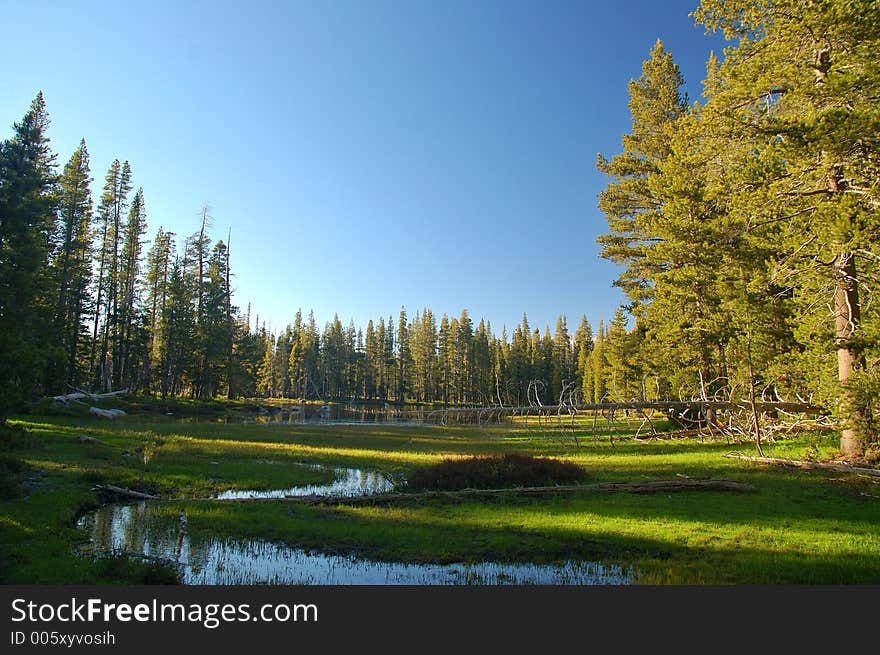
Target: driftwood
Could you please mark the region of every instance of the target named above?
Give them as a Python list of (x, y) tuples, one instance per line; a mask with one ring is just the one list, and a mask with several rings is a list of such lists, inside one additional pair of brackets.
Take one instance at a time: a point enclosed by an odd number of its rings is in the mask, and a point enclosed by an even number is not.
[(96, 401), (107, 398), (123, 395), (128, 393), (128, 389), (119, 390), (117, 391), (98, 394), (93, 394), (74, 387), (74, 392), (69, 394), (60, 395), (52, 397), (53, 400), (64, 403), (71, 401), (80, 400), (86, 398)]
[(93, 407), (89, 407), (89, 413), (90, 415), (110, 420), (114, 420), (126, 414), (122, 409), (104, 409), (92, 406)]
[[(450, 414), (473, 412), (484, 410), (499, 410), (509, 414), (514, 413), (528, 414), (531, 410), (541, 413), (556, 413), (561, 409), (565, 411), (623, 410), (627, 409), (638, 410), (654, 410), (666, 412), (670, 410), (683, 411), (687, 410), (706, 411), (710, 409), (719, 410), (751, 410), (751, 404), (747, 401), (725, 401), (707, 400), (687, 401), (659, 400), (657, 401), (635, 401), (588, 403), (573, 405), (530, 405), (505, 407), (493, 406), (478, 406), (448, 407), (434, 411)], [(759, 412), (781, 411), (786, 412), (812, 414), (825, 414), (826, 409), (809, 403), (772, 401), (758, 401), (754, 404)], [(401, 416), (423, 413), (423, 410), (402, 410), (397, 413)]]
[(695, 429), (689, 429), (670, 432), (656, 433), (637, 434), (633, 436), (634, 439), (641, 440), (686, 438), (696, 436), (712, 436), (708, 429), (704, 428), (697, 428)]
[(880, 477), (880, 469), (850, 466), (845, 464), (821, 463), (778, 458), (749, 456), (732, 453), (723, 455), (724, 458), (737, 459), (757, 463), (783, 466), (793, 468), (812, 470), (824, 470), (848, 473), (853, 473), (866, 475), (874, 477)]
[[(499, 489), (467, 489), (451, 491), (432, 491), (412, 493), (396, 493), (349, 497), (332, 497), (316, 495), (302, 496), (289, 496), (282, 499), (287, 502), (292, 502), (310, 505), (329, 504), (362, 505), (390, 503), (429, 499), (443, 499), (450, 500), (501, 495), (536, 496), (575, 492), (586, 493), (607, 493), (618, 492), (641, 493), (657, 493), (677, 491), (703, 490), (712, 491), (753, 491), (754, 487), (749, 484), (723, 479), (677, 479), (630, 482), (617, 482), (576, 485), (541, 487), (523, 487)], [(280, 500), (277, 498), (235, 498), (221, 502), (250, 502), (272, 500)]]
[(115, 494), (129, 497), (144, 500), (159, 500), (158, 496), (123, 488), (113, 485), (98, 485), (95, 489), (111, 492)]

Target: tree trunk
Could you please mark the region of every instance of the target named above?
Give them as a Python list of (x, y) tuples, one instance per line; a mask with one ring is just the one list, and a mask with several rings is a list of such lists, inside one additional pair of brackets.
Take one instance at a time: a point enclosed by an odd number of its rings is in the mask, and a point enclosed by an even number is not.
[(722, 457), (732, 459), (737, 459), (764, 464), (769, 464), (801, 469), (814, 470), (827, 470), (837, 472), (857, 474), (880, 478), (880, 469), (869, 468), (865, 467), (858, 467), (842, 464), (802, 461), (768, 457), (752, 457), (735, 453), (722, 455)]
[(836, 284), (834, 300), (835, 308), (836, 336), (838, 363), (838, 377), (842, 386), (840, 404), (841, 413), (844, 423), (841, 435), (840, 451), (844, 457), (851, 457), (860, 454), (861, 441), (858, 427), (862, 418), (862, 409), (855, 405), (852, 392), (846, 387), (854, 368), (858, 363), (858, 355), (852, 347), (852, 338), (859, 325), (860, 315), (855, 260), (852, 252), (843, 252), (835, 259), (834, 270)]
[(231, 229), (230, 227), (226, 247), (225, 294), (225, 303), (227, 330), (228, 347), (227, 358), (227, 398), (232, 400), (235, 396), (234, 373), (234, 326), (232, 318), (231, 299), (230, 247), (231, 237)]

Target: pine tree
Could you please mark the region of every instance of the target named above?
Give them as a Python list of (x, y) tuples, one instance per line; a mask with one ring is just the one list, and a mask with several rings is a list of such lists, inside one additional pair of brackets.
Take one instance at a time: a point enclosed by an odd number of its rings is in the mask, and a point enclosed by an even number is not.
[(412, 364), (412, 358), (407, 316), (405, 308), (401, 307), (398, 321), (397, 332), (397, 350), (396, 354), (397, 364), (397, 386), (396, 395), (398, 403), (406, 401), (406, 394), (409, 386), (408, 381)]
[(567, 320), (565, 316), (559, 316), (557, 322), (553, 338), (553, 353), (552, 366), (551, 397), (558, 400), (559, 395), (564, 386), (574, 378), (574, 363), (572, 357), (572, 345), (567, 326)]
[(650, 297), (650, 282), (653, 272), (645, 258), (645, 250), (652, 242), (653, 237), (650, 225), (660, 206), (649, 186), (650, 177), (658, 172), (658, 165), (669, 155), (670, 129), (675, 120), (685, 112), (688, 100), (681, 94), (683, 79), (671, 56), (659, 39), (650, 52), (650, 59), (644, 63), (641, 77), (629, 84), (632, 127), (630, 134), (623, 136), (623, 152), (608, 160), (599, 154), (597, 162), (598, 169), (613, 179), (599, 195), (599, 207), (608, 220), (609, 233), (599, 237), (598, 241), (602, 248), (602, 256), (625, 267), (623, 272), (615, 284), (623, 289), (636, 305)]
[[(604, 322), (600, 320), (593, 350), (590, 355), (590, 362), (593, 400), (592, 402), (597, 403), (606, 402), (606, 373), (607, 367), (605, 355), (605, 347), (606, 331), (604, 326)], [(587, 390), (585, 387), (585, 394)]]
[(473, 337), (473, 355), (472, 359), (474, 396), (471, 401), (483, 405), (490, 405), (493, 386), (492, 380), (491, 341), (491, 324), (481, 319)]
[(440, 397), (445, 404), (449, 403), (451, 399), (451, 395), (450, 390), (452, 382), (452, 372), (450, 366), (450, 354), (452, 350), (451, 328), (448, 316), (444, 313), (441, 318), (438, 334), (438, 381), (440, 389)]
[(464, 309), (455, 324), (457, 328), (454, 333), (455, 367), (458, 373), (457, 384), (458, 398), (459, 402), (474, 402), (474, 346), (473, 342), (474, 334), (473, 323), (467, 310)]
[[(228, 389), (230, 371), (229, 364), (229, 353), (232, 347), (231, 336), (229, 328), (229, 314), (236, 308), (229, 306), (228, 279), (228, 251), (225, 243), (221, 240), (214, 245), (206, 265), (204, 281), (203, 306), (204, 359), (202, 387), (202, 396), (210, 398), (218, 395), (225, 381)], [(283, 395), (289, 395), (290, 385), (288, 370), (288, 356), (290, 336), (289, 329), (284, 336), (283, 361), (277, 365)]]
[(119, 337), (118, 364), (115, 368), (116, 386), (127, 388), (133, 387), (134, 374), (132, 363), (132, 351), (135, 347), (134, 327), (140, 319), (140, 291), (139, 286), (141, 267), (142, 238), (147, 229), (146, 214), (143, 189), (139, 189), (133, 198), (125, 225), (119, 267), (119, 319), (118, 323)]
[(628, 328), (628, 322), (625, 310), (620, 306), (616, 311), (614, 318), (609, 325), (607, 334), (604, 340), (604, 354), (608, 367), (606, 373), (607, 377), (606, 386), (613, 402), (625, 402), (630, 401), (638, 397), (639, 381), (637, 373), (636, 356), (636, 350)]
[[(131, 170), (127, 161), (120, 165), (119, 160), (114, 160), (107, 173), (98, 212), (99, 220), (98, 281), (93, 328), (93, 344), (89, 367), (95, 371), (97, 385), (108, 391), (113, 379), (113, 365), (119, 353), (119, 268), (121, 243), (123, 232), (123, 217), (128, 205), (127, 196), (131, 189)], [(98, 327), (101, 326), (100, 350), (98, 351)], [(114, 347), (113, 359), (110, 358), (111, 341)], [(99, 352), (99, 359), (95, 361), (95, 355)]]
[(58, 295), (55, 317), (59, 339), (64, 351), (64, 357), (57, 372), (50, 373), (50, 378), (59, 381), (63, 379), (70, 385), (80, 384), (80, 347), (83, 342), (83, 322), (90, 303), (89, 290), (91, 279), (91, 240), (92, 200), (89, 186), (91, 182), (88, 150), (83, 139), (65, 166), (59, 182), (58, 227), (58, 245), (55, 250), (52, 265), (58, 287)]
[(163, 309), (162, 323), (164, 327), (163, 339), (162, 384), (161, 391), (162, 397), (173, 396), (183, 393), (184, 381), (184, 372), (192, 370), (194, 360), (192, 345), (195, 335), (195, 316), (192, 286), (188, 279), (187, 272), (189, 266), (186, 250), (183, 257), (177, 256), (172, 267), (168, 283), (168, 296), (167, 303)]
[(14, 135), (0, 145), (0, 420), (5, 420), (11, 409), (23, 400), (39, 392), (49, 342), (52, 310), (57, 300), (49, 273), (50, 245), (55, 229), (56, 190), (55, 157), (50, 149), (47, 131), (49, 120), (41, 92), (33, 101), (21, 122), (13, 125)]
[[(814, 355), (837, 362), (839, 410), (844, 421), (840, 451), (851, 457), (876, 436), (871, 386), (880, 387), (876, 373), (865, 364), (879, 351), (874, 316), (865, 314), (859, 291), (877, 272), (878, 191), (880, 114), (877, 98), (880, 93), (880, 5), (868, 0), (813, 2), (790, 0), (754, 5), (743, 0), (704, 0), (695, 17), (710, 30), (720, 30), (737, 44), (727, 49), (704, 113), (715, 134), (733, 144), (746, 144), (749, 148), (738, 148), (722, 162), (727, 180), (726, 191), (736, 191), (727, 208), (733, 220), (746, 227), (755, 251), (765, 248), (769, 282), (795, 300), (801, 325), (809, 325), (817, 309), (829, 304), (834, 308), (824, 325), (832, 337)], [(766, 323), (761, 313), (755, 321)]]
[[(170, 270), (172, 263), (172, 255), (175, 251), (172, 232), (164, 232), (161, 225), (147, 256), (146, 279), (147, 296), (146, 303), (149, 318), (148, 325), (150, 340), (148, 354), (148, 369), (152, 374), (152, 366), (164, 360), (166, 326), (164, 322), (168, 300)], [(145, 392), (150, 393), (153, 386), (153, 374), (145, 376)]]
[(377, 390), (376, 378), (377, 346), (376, 334), (372, 319), (370, 319), (367, 324), (364, 340), (365, 358), (364, 394), (367, 399), (375, 399)]
[(271, 332), (267, 332), (264, 326), (261, 330), (263, 349), (263, 355), (258, 374), (257, 387), (257, 392), (261, 395), (270, 398), (275, 397), (275, 393), (277, 380), (275, 366), (275, 337)]

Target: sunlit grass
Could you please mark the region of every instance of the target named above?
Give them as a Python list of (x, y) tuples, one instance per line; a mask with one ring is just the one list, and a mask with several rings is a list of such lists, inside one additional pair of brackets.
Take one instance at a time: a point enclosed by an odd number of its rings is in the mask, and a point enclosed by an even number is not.
[[(4, 582), (136, 582), (145, 579), (137, 566), (106, 568), (74, 555), (73, 547), (84, 538), (75, 525), (76, 517), (99, 502), (95, 485), (110, 484), (157, 493), (165, 499), (158, 508), (172, 518), (185, 508), (191, 533), (280, 540), (295, 546), (395, 560), (426, 562), (497, 560), (551, 562), (577, 558), (634, 566), (638, 581), (652, 583), (880, 583), (880, 483), (856, 476), (769, 468), (721, 456), (729, 452), (753, 453), (754, 445), (720, 440), (632, 440), (585, 428), (577, 432), (545, 430), (533, 425), (452, 426), (334, 425), (182, 423), (166, 418), (130, 416), (113, 423), (76, 416), (23, 419), (34, 438), (33, 446), (15, 453), (31, 466), (22, 476), (27, 485), (24, 497), (0, 502), (0, 579)], [(729, 478), (754, 484), (755, 493), (683, 492), (672, 494), (571, 494), (529, 499), (506, 495), (490, 500), (452, 503), (434, 500), (384, 506), (331, 505), (310, 507), (279, 501), (222, 504), (195, 500), (228, 489), (269, 489), (328, 482), (333, 473), (301, 466), (316, 463), (401, 473), (451, 457), (507, 452), (559, 458), (583, 467), (593, 481), (667, 479), (679, 476)], [(768, 456), (828, 459), (836, 452), (836, 435), (805, 435), (765, 445)], [(77, 435), (96, 436), (101, 444), (77, 444)]]

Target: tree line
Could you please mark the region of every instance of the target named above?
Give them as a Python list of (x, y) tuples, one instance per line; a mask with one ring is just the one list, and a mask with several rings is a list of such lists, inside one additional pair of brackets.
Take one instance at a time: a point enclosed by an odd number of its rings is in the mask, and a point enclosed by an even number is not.
[(312, 313), (306, 320), (298, 311), (293, 323), (275, 335), (262, 328), (258, 331), (263, 344), (263, 358), (257, 372), (257, 393), (270, 396), (339, 399), (359, 398), (368, 400), (433, 402), (515, 406), (532, 403), (553, 404), (565, 388), (593, 397), (594, 339), (590, 323), (583, 316), (576, 332), (570, 334), (565, 316), (559, 316), (554, 333), (530, 328), (526, 315), (508, 340), (506, 329), (498, 336), (484, 319), (475, 324), (467, 310), (450, 319), (445, 313), (439, 318), (427, 307), (409, 319), (404, 307), (396, 318), (369, 320), (364, 330), (356, 328), (352, 321), (345, 327), (337, 316), (319, 332)]
[(229, 240), (212, 241), (210, 208), (204, 206), (194, 232), (182, 238), (160, 227), (148, 242), (147, 201), (143, 188), (136, 188), (130, 162), (114, 160), (107, 170), (97, 203), (93, 200), (91, 163), (84, 139), (58, 173), (48, 134), (49, 116), (41, 93), (0, 148), (0, 407), (4, 416), (27, 400), (80, 387), (95, 391), (126, 390), (165, 397), (271, 397), (405, 401), (517, 405), (557, 403), (564, 391), (569, 400), (603, 400), (608, 390), (624, 393), (620, 368), (625, 365), (626, 318), (621, 314), (595, 334), (585, 316), (572, 334), (563, 315), (552, 332), (531, 327), (526, 316), (509, 337), (505, 329), (497, 336), (487, 321), (474, 322), (466, 310), (456, 317), (438, 316), (427, 307), (409, 319), (403, 307), (397, 319), (381, 317), (360, 328), (342, 325), (338, 316), (319, 329), (312, 312), (305, 319), (299, 310), (292, 324), (275, 334), (233, 303)]
[[(835, 409), (842, 422), (841, 451), (850, 456), (877, 439), (876, 422), (880, 399), (877, 303), (873, 302), (880, 262), (880, 4), (869, 0), (773, 0), (703, 0), (693, 16), (710, 31), (722, 31), (729, 42), (722, 59), (709, 57), (701, 102), (690, 103), (682, 92), (683, 76), (660, 40), (654, 46), (640, 76), (629, 85), (632, 130), (622, 138), (622, 151), (610, 158), (599, 156), (597, 167), (611, 179), (598, 200), (609, 230), (599, 238), (603, 256), (623, 266), (617, 285), (627, 294), (630, 319), (628, 367), (621, 383), (632, 393), (640, 393), (640, 378), (649, 374), (659, 381), (662, 395), (728, 395), (736, 399), (808, 399)], [(757, 413), (754, 428), (761, 435)]]
[(40, 94), (0, 149), (0, 416), (26, 399), (80, 385), (94, 390), (125, 388), (165, 396), (276, 396), (516, 405), (557, 402), (564, 391), (586, 401), (720, 396), (736, 400), (810, 400), (834, 409), (842, 422), (842, 451), (851, 455), (876, 439), (880, 384), (880, 328), (873, 292), (880, 268), (880, 4), (867, 0), (704, 0), (693, 15), (709, 30), (721, 30), (730, 41), (723, 58), (709, 57), (701, 101), (691, 103), (682, 91), (684, 78), (660, 40), (629, 89), (632, 126), (616, 156), (598, 158), (598, 168), (611, 179), (598, 200), (609, 229), (598, 240), (604, 256), (622, 267), (617, 283), (629, 301), (594, 332), (585, 317), (572, 335), (563, 316), (554, 331), (533, 329), (525, 316), (510, 336), (468, 315), (438, 317), (431, 310), (379, 319), (359, 328), (335, 319), (319, 329), (311, 313), (274, 334), (233, 304), (228, 241), (211, 240), (208, 207), (192, 234), (182, 237), (160, 229), (148, 244), (145, 193), (135, 187), (129, 162), (113, 161), (95, 207), (88, 152), (84, 140), (58, 174), (47, 134), (49, 119)]

